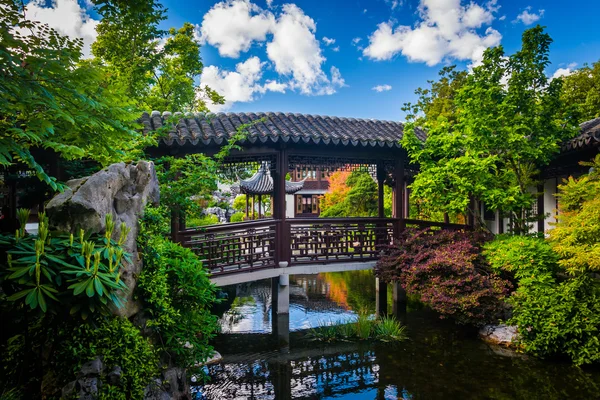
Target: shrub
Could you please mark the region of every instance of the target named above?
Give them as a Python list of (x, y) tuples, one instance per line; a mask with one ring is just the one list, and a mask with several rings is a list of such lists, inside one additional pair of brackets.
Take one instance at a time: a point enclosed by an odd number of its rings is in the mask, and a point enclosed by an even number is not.
[(592, 167), (591, 172), (587, 175), (577, 179), (570, 178), (559, 186), (559, 206), (560, 212), (556, 226), (550, 233), (549, 239), (553, 248), (560, 256), (559, 264), (571, 274), (575, 274), (591, 272), (600, 272), (600, 155), (597, 155), (593, 163), (581, 163)]
[(160, 339), (157, 345), (169, 354), (176, 365), (184, 367), (191, 367), (211, 356), (213, 351), (209, 341), (217, 331), (217, 318), (210, 313), (210, 308), (216, 300), (216, 289), (210, 282), (207, 271), (203, 268), (201, 260), (190, 250), (152, 232), (153, 223), (149, 224), (144, 217), (138, 242), (144, 259), (144, 268), (138, 282), (138, 296), (144, 303), (150, 318), (146, 324)]
[(192, 227), (196, 227), (212, 225), (218, 224), (220, 223), (219, 219), (216, 215), (210, 214), (209, 215), (205, 215), (200, 217), (197, 217), (189, 218), (187, 222), (186, 223), (187, 226)]
[(409, 294), (417, 295), (423, 303), (439, 313), (441, 317), (453, 317), (458, 323), (480, 325), (492, 321), (498, 317), (503, 307), (503, 301), (509, 291), (510, 283), (491, 271), (481, 254), (481, 245), (488, 238), (481, 233), (441, 231), (407, 229), (403, 232), (399, 241), (387, 249), (387, 254), (378, 261), (375, 272), (377, 276), (386, 281), (398, 281)]
[(541, 238), (525, 236), (519, 236), (499, 235), (492, 241), (485, 244), (483, 253), (493, 270), (499, 273), (506, 272), (511, 274), (514, 278), (518, 280), (519, 285), (539, 284), (546, 283), (553, 281), (553, 275), (559, 271), (558, 261), (558, 257), (547, 241)]
[(513, 316), (509, 323), (518, 326), (520, 338), (519, 342), (525, 351), (540, 357), (554, 356), (565, 354), (577, 365), (589, 364), (600, 361), (600, 292), (593, 279), (585, 275), (580, 276), (554, 285), (542, 284), (533, 284), (520, 287), (511, 297), (509, 301), (513, 306)]
[(143, 392), (153, 376), (158, 375), (158, 357), (152, 345), (128, 319), (117, 317), (100, 320), (95, 323), (80, 325), (74, 328), (69, 328), (68, 332), (63, 331), (60, 335), (70, 338), (59, 344), (58, 359), (61, 361), (59, 365), (72, 367), (74, 372), (78, 371), (82, 364), (97, 357), (102, 356), (103, 363), (108, 370), (115, 366), (120, 366), (122, 370), (121, 381), (121, 387), (104, 385), (102, 389), (105, 398), (114, 398), (125, 397), (129, 399), (143, 398)]
[(50, 233), (47, 216), (40, 214), (39, 234), (36, 236), (28, 235), (25, 230), (25, 225), (29, 216), (29, 210), (20, 209), (18, 213), (21, 226), (13, 236), (0, 236), (0, 246), (6, 254), (6, 260), (2, 260), (3, 289), (9, 294), (7, 300), (17, 302), (22, 301), (33, 310), (58, 312), (65, 309), (70, 311), (71, 315), (80, 312), (84, 320), (90, 314), (97, 312), (108, 314), (111, 306), (122, 307), (122, 299), (119, 292), (128, 288), (120, 279), (120, 269), (123, 262), (130, 262), (130, 256), (124, 252), (122, 246), (130, 230), (122, 223), (119, 241), (112, 240), (112, 235), (115, 225), (110, 214), (106, 216), (106, 233), (102, 236), (85, 234), (82, 229), (77, 239), (72, 234)]
[(238, 213), (234, 213), (230, 218), (230, 222), (241, 222), (243, 221), (245, 217), (245, 213), (241, 212), (236, 212)]

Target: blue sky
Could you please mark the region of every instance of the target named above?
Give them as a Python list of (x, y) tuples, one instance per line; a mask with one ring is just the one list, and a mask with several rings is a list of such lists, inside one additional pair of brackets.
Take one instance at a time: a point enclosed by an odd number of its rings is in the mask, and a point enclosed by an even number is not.
[[(200, 81), (223, 93), (229, 101), (224, 107), (215, 107), (215, 111), (278, 111), (395, 120), (403, 120), (402, 103), (415, 100), (414, 90), (436, 76), (441, 67), (454, 64), (464, 69), (478, 62), (484, 47), (501, 44), (509, 54), (519, 48), (522, 31), (539, 23), (545, 27), (554, 40), (548, 76), (563, 73), (600, 59), (600, 35), (597, 30), (597, 19), (600, 14), (600, 0), (586, 0), (569, 2), (553, 0), (498, 1), (431, 0), (298, 0), (292, 3), (276, 0), (233, 0), (225, 1), (163, 0), (169, 16), (163, 28), (177, 27), (188, 21), (197, 26), (198, 38), (203, 42), (202, 55), (206, 69)], [(93, 41), (96, 15), (83, 0), (36, 0), (29, 3), (29, 15), (49, 23), (66, 34), (83, 37), (87, 44)]]

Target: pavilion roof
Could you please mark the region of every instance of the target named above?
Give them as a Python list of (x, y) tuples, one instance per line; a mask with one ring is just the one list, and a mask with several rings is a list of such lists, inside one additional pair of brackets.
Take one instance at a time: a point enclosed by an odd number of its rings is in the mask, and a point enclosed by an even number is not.
[(578, 136), (564, 143), (562, 147), (563, 152), (587, 148), (595, 145), (598, 146), (600, 145), (600, 118), (595, 119), (584, 122), (580, 125), (581, 132)]
[[(274, 189), (273, 180), (267, 168), (266, 164), (262, 164), (256, 173), (251, 177), (244, 180), (240, 180), (239, 185), (239, 189), (240, 193), (252, 195), (261, 195), (273, 193)], [(285, 190), (287, 194), (293, 194), (303, 189), (304, 181), (294, 182), (286, 181), (285, 186)]]
[[(175, 126), (171, 127), (167, 136), (161, 140), (169, 147), (189, 145), (198, 146), (220, 145), (235, 134), (241, 125), (260, 120), (248, 128), (249, 135), (243, 142), (257, 143), (280, 142), (319, 144), (330, 144), (360, 147), (399, 147), (403, 134), (403, 124), (399, 122), (365, 119), (345, 118), (293, 113), (220, 113), (216, 114), (192, 113), (185, 114), (154, 111), (150, 114), (144, 113), (140, 119), (145, 132), (157, 130), (165, 126), (166, 121), (173, 118)], [(425, 139), (425, 134), (421, 131), (416, 133), (421, 139)]]

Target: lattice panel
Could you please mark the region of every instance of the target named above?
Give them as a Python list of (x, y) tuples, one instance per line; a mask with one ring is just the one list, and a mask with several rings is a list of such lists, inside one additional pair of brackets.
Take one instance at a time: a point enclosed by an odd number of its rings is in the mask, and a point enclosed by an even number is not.
[(266, 163), (269, 169), (273, 172), (276, 167), (276, 155), (241, 155), (237, 156), (230, 156), (225, 159), (222, 164), (222, 168), (220, 172), (226, 179), (237, 180), (238, 177), (245, 178), (250, 176), (259, 168), (262, 163)]
[(243, 228), (232, 226), (228, 227), (229, 229), (216, 232), (187, 231), (183, 233), (184, 239), (183, 244), (188, 247), (203, 260), (205, 265), (213, 275), (235, 272), (242, 270), (253, 270), (275, 266), (275, 224), (271, 223), (262, 226)]
[(391, 222), (376, 223), (367, 221), (348, 222), (347, 220), (334, 223), (324, 223), (288, 222), (290, 231), (291, 245), (291, 252), (290, 256), (292, 264), (346, 261), (357, 261), (374, 260), (378, 258), (382, 246), (391, 244), (393, 236), (393, 226)]
[[(372, 174), (376, 174), (377, 164), (377, 159), (361, 158), (329, 157), (290, 155), (288, 158), (289, 169), (292, 170), (299, 168), (313, 167), (318, 168), (322, 171), (327, 171), (331, 172), (336, 171), (355, 171), (368, 172)], [(393, 160), (383, 160), (384, 165), (388, 164), (393, 166)]]

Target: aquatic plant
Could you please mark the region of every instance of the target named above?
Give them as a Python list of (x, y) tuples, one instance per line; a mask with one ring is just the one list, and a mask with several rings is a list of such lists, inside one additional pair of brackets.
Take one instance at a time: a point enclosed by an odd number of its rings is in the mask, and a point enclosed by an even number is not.
[(339, 321), (326, 323), (319, 321), (320, 326), (309, 330), (307, 337), (312, 340), (324, 342), (346, 341), (355, 340), (378, 340), (388, 342), (406, 340), (405, 326), (402, 326), (401, 323), (392, 316), (386, 316), (379, 318), (375, 318), (367, 312), (362, 311), (350, 322)]
[(407, 339), (407, 335), (405, 331), (406, 327), (400, 324), (400, 323), (395, 317), (391, 316), (385, 316), (380, 318), (375, 325), (375, 335), (378, 340), (385, 341), (398, 341)]

